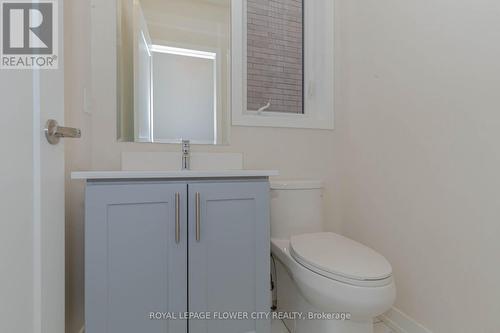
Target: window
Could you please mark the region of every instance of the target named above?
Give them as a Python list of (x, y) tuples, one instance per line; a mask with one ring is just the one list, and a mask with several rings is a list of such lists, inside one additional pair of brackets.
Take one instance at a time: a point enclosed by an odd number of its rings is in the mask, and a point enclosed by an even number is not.
[(247, 30), (247, 110), (263, 112), (282, 112), (300, 114), (304, 114), (303, 103), (303, 60), (304, 56), (303, 39), (303, 0), (277, 0), (273, 1), (247, 0), (247, 18), (246, 22)]
[(232, 43), (233, 47), (232, 70), (232, 93), (233, 125), (333, 129), (334, 85), (334, 8), (332, 0), (233, 0), (232, 5)]

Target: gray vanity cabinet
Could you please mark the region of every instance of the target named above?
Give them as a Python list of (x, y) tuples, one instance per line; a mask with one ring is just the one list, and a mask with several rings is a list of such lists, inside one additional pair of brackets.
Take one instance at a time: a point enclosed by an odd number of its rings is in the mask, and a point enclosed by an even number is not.
[[(269, 230), (268, 187), (267, 183), (229, 183), (202, 183), (189, 185), (189, 203), (194, 202), (198, 209), (189, 209), (189, 311), (200, 312), (224, 312), (236, 314), (240, 312), (250, 314), (257, 311), (270, 311), (269, 287), (269, 255), (270, 251)], [(269, 332), (269, 321), (239, 319), (237, 320), (194, 320), (189, 323), (189, 333), (228, 333)], [(200, 216), (195, 216), (198, 210)]]
[(201, 312), (219, 313), (221, 317), (226, 311), (233, 313), (269, 312), (269, 204), (267, 179), (240, 180), (194, 180), (88, 181), (86, 191), (85, 256), (85, 301), (86, 333), (270, 333), (270, 322), (263, 320), (150, 320), (150, 312), (174, 313)]
[[(152, 183), (88, 183), (86, 191), (85, 246), (85, 301), (86, 333), (178, 333), (187, 332), (187, 321), (181, 321), (149, 320), (149, 312), (187, 312), (187, 237), (181, 238), (178, 244), (175, 237), (176, 219), (176, 194), (179, 199), (181, 226), (186, 226), (187, 216), (187, 188), (185, 184)], [(180, 230), (185, 237), (187, 232)]]

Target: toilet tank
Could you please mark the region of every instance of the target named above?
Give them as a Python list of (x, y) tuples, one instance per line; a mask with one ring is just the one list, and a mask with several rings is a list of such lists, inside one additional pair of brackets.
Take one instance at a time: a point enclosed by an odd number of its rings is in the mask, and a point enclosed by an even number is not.
[(322, 197), (323, 185), (321, 181), (277, 181), (271, 183), (271, 237), (279, 239), (287, 239), (291, 236), (301, 234), (319, 232), (323, 231), (323, 210)]

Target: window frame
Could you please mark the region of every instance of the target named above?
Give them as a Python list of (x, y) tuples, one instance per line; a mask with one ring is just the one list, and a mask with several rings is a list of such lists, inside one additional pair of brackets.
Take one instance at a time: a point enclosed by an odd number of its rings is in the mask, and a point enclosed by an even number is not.
[(247, 0), (232, 0), (231, 6), (232, 44), (232, 103), (232, 125), (237, 126), (254, 126), (323, 129), (328, 130), (334, 129), (334, 6), (332, 0), (304, 0), (304, 87), (303, 114), (278, 112), (260, 112), (247, 109), (247, 39), (246, 16)]

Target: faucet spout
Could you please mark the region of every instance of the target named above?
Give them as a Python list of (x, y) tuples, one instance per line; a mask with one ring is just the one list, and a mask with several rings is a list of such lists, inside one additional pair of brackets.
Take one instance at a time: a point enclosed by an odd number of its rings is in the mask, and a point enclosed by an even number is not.
[(182, 144), (181, 142), (182, 148), (182, 170), (190, 170), (190, 141), (188, 140), (182, 140)]

